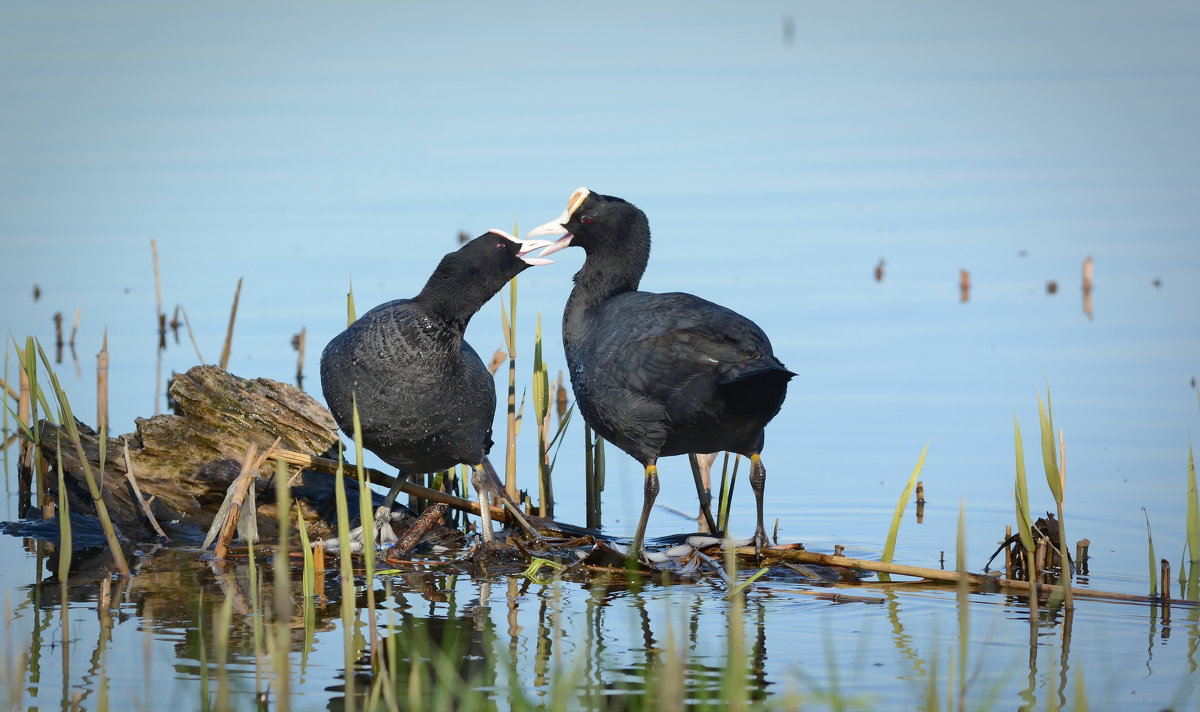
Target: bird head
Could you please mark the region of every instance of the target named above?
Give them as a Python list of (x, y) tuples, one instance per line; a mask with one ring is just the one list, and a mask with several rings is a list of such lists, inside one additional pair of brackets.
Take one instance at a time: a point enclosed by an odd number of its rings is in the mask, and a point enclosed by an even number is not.
[(535, 228), (528, 233), (528, 237), (561, 236), (539, 254), (540, 258), (573, 245), (583, 247), (587, 252), (608, 247), (612, 249), (629, 249), (626, 243), (631, 235), (644, 235), (648, 244), (649, 230), (645, 214), (634, 205), (618, 197), (601, 195), (581, 186), (572, 194), (564, 211), (559, 217)]

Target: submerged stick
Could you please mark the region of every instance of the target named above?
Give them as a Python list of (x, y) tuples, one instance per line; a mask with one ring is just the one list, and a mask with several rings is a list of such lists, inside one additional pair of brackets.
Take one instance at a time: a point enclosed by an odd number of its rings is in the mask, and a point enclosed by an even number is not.
[[(953, 570), (936, 569), (837, 556), (796, 549), (768, 548), (762, 552), (764, 558), (777, 558), (788, 561), (880, 573), (888, 573), (916, 577), (938, 582), (957, 583), (963, 580), (972, 585), (987, 587), (995, 586), (1008, 591), (1028, 595), (1035, 588), (1030, 582), (967, 572), (960, 573)], [(1072, 590), (1076, 598), (1144, 603), (1161, 603), (1160, 597), (1076, 588)], [(1053, 593), (1062, 587), (1044, 583), (1035, 585), (1039, 593)], [(746, 546), (736, 549), (739, 555), (747, 558), (757, 556), (754, 547)], [(1175, 603), (1190, 603), (1194, 602), (1175, 601)]]

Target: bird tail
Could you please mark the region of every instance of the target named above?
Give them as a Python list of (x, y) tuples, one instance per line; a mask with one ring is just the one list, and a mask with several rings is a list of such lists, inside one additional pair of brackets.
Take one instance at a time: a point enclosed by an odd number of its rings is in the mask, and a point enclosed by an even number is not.
[(788, 382), (796, 375), (779, 364), (763, 364), (760, 368), (728, 374), (719, 387), (724, 397), (728, 409), (732, 412), (759, 415), (765, 415), (764, 423), (772, 418), (779, 410), (786, 396)]

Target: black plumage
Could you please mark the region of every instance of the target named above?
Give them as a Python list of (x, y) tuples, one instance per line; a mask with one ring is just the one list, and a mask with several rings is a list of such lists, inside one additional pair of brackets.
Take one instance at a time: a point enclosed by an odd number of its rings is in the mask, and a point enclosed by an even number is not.
[[(494, 229), (444, 256), (418, 296), (388, 302), (371, 309), (328, 343), (321, 356), (321, 378), (324, 397), (339, 426), (348, 434), (353, 434), (353, 412), (356, 404), (364, 447), (401, 471), (385, 503), (389, 509), (404, 475), (436, 472), (463, 463), (473, 466), (476, 489), (486, 484), (480, 465), (491, 444), (491, 426), (497, 404), (493, 379), (475, 350), (463, 339), (467, 323), (483, 304), (512, 278), (531, 265), (549, 263), (543, 259), (522, 256), (531, 251), (552, 244), (543, 240), (520, 240)], [(491, 535), (490, 520), (485, 516), (484, 537)], [(376, 517), (378, 526), (387, 510), (382, 506)], [(482, 489), (481, 508), (488, 512)]]
[(792, 373), (774, 356), (768, 337), (754, 322), (729, 309), (687, 293), (654, 293), (637, 291), (650, 254), (650, 233), (647, 216), (630, 202), (580, 189), (573, 194), (562, 216), (529, 232), (529, 237), (567, 234), (540, 254), (544, 256), (571, 245), (582, 247), (587, 255), (563, 312), (563, 337), (573, 390), (581, 413), (594, 430), (642, 463), (646, 470), (643, 509), (630, 552), (639, 556), (649, 513), (659, 489), (656, 462), (659, 457), (689, 453), (731, 451), (751, 458), (750, 480), (757, 502), (756, 548), (768, 545), (762, 518), (765, 471), (761, 461), (765, 426), (780, 411)]

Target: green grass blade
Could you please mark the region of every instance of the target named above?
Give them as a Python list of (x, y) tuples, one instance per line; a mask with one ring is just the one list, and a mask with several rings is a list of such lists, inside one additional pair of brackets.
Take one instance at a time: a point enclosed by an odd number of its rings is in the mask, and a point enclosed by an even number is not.
[(352, 325), (356, 320), (356, 311), (352, 285), (352, 281), (350, 281), (347, 294), (347, 326)]
[(899, 528), (908, 502), (924, 464), (929, 444), (927, 441), (901, 494), (892, 519), (882, 556), (882, 561), (889, 564), (892, 560)]

